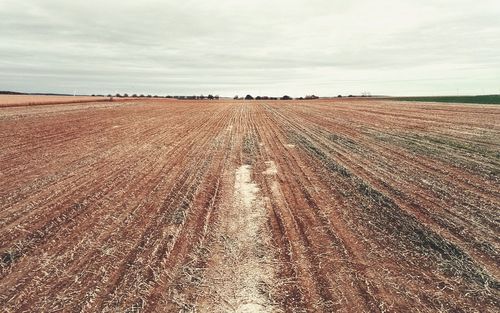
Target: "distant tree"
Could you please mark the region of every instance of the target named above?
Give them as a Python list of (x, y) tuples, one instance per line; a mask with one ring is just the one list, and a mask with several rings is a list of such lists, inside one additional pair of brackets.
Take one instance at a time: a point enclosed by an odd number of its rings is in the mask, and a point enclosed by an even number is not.
[(199, 96), (199, 99), (204, 100), (205, 98), (205, 96), (203, 94)]
[(238, 94), (237, 96), (236, 94), (233, 98), (234, 100), (238, 100), (239, 98)]
[(133, 98), (137, 98), (139, 96), (137, 94), (133, 94), (132, 96)]
[(147, 97), (148, 98), (152, 98), (152, 95), (148, 94)]
[(114, 96), (119, 97), (120, 97), (122, 96), (118, 93)]
[(251, 95), (247, 94), (249, 95), (246, 95), (245, 100), (253, 100), (254, 99)]
[(320, 99), (319, 98), (319, 97), (315, 95), (306, 95), (305, 99), (310, 100)]
[(213, 100), (214, 98), (215, 97), (211, 94), (209, 94), (207, 98), (210, 100)]
[(146, 96), (143, 94), (142, 94), (138, 97), (143, 98)]
[(284, 100), (290, 100), (293, 99), (289, 96), (287, 95), (285, 95), (279, 99)]
[(355, 97), (352, 95), (348, 95), (348, 97)]
[(257, 96), (256, 95), (255, 100), (262, 100), (262, 97), (261, 96)]
[(336, 97), (341, 98), (342, 98), (342, 95), (339, 95)]

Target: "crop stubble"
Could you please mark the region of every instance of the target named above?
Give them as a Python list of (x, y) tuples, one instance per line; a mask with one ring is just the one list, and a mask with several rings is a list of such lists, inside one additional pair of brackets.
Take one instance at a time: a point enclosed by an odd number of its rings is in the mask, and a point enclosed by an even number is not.
[(297, 102), (189, 101), (146, 100), (130, 102), (71, 104), (0, 108), (0, 305), (5, 311), (160, 312), (196, 311), (225, 312), (302, 312), (306, 311), (385, 312), (419, 311), (492, 312), (499, 310), (499, 228), (500, 108), (482, 105), (449, 105), (350, 100)]

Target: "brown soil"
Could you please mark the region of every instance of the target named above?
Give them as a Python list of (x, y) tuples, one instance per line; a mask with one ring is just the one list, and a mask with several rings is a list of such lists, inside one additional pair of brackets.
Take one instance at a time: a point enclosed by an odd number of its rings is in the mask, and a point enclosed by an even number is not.
[(0, 108), (0, 305), (5, 312), (410, 312), (496, 312), (500, 310), (499, 258), (500, 156), (500, 106), (403, 103), (382, 100), (255, 101), (195, 101), (140, 100)]

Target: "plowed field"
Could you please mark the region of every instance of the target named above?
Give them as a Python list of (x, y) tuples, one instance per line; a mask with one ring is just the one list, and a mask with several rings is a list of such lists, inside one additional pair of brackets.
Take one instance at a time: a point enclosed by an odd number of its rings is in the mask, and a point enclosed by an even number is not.
[(432, 104), (353, 100), (269, 102), (247, 101), (146, 101), (72, 104), (0, 108), (0, 306), (4, 312), (411, 312), (498, 312), (500, 308), (499, 234), (500, 180), (500, 106)]

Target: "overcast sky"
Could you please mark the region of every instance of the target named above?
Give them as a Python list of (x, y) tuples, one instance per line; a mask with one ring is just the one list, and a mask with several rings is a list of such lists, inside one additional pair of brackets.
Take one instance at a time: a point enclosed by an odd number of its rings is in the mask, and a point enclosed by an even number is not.
[(500, 0), (490, 0), (221, 0), (91, 0), (79, 1), (57, 0), (0, 0), (0, 90), (43, 92), (89, 93), (202, 94), (212, 93), (228, 96), (248, 94), (275, 95), (289, 94), (295, 96), (314, 93), (321, 95), (354, 94), (369, 90), (372, 94), (413, 95), (500, 93)]

